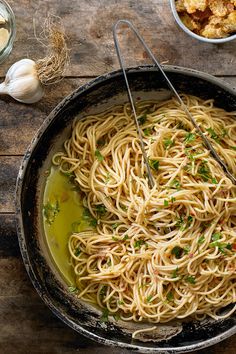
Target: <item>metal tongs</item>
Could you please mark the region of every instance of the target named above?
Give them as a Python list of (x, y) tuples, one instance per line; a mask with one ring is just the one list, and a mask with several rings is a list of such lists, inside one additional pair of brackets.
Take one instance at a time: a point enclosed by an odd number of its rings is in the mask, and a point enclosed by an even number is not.
[(137, 117), (136, 109), (130, 88), (125, 69), (124, 60), (123, 60), (117, 36), (117, 29), (120, 24), (125, 24), (132, 30), (143, 46), (149, 56), (162, 74), (170, 89), (177, 99), (181, 107), (188, 117), (198, 132), (202, 139), (205, 145), (211, 153), (213, 157), (219, 164), (223, 170), (225, 174), (231, 180), (233, 184), (236, 184), (236, 179), (229, 171), (227, 167), (213, 147), (210, 141), (205, 136), (186, 106), (178, 93), (170, 81), (162, 68), (161, 64), (158, 61), (137, 30), (130, 21), (126, 20), (120, 20), (115, 23), (113, 30), (113, 34), (115, 47), (119, 61), (124, 77), (126, 85), (128, 95), (135, 121), (140, 142), (142, 152), (144, 160), (146, 166), (149, 185), (152, 189), (155, 185), (155, 181), (152, 174), (147, 155), (144, 146), (143, 138), (142, 137), (142, 133)]

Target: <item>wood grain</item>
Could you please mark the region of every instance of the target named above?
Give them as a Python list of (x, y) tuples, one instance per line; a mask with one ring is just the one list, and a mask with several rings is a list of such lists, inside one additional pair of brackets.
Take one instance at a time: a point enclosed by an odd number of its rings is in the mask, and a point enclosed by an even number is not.
[[(38, 35), (43, 24), (45, 16), (49, 13), (62, 17), (67, 35), (70, 49), (71, 63), (66, 75), (73, 76), (88, 76), (101, 74), (118, 68), (118, 64), (113, 44), (112, 27), (116, 20), (124, 18), (132, 21), (138, 28), (148, 44), (161, 62), (166, 61), (171, 64), (189, 67), (219, 75), (231, 75), (236, 74), (235, 57), (236, 41), (218, 45), (203, 43), (190, 37), (178, 27), (172, 15), (168, 0), (143, 0), (142, 2), (133, 0), (106, 0), (102, 1), (92, 0), (71, 0), (70, 2), (61, 0), (52, 0), (48, 1), (40, 0), (36, 1), (24, 0), (17, 1), (9, 0), (16, 15), (17, 29), (17, 35), (13, 51), (9, 59), (0, 67), (0, 75), (4, 76), (9, 65), (24, 57), (38, 60), (46, 51), (34, 37), (33, 24), (32, 18), (36, 19), (36, 27)], [(121, 43), (127, 59), (128, 66), (147, 62), (146, 54), (133, 38), (131, 34), (123, 29), (119, 30), (121, 37)]]

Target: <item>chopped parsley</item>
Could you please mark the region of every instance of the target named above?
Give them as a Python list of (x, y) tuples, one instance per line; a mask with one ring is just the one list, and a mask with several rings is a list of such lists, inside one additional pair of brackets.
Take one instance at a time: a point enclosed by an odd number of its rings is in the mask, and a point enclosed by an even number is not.
[(205, 237), (204, 236), (200, 236), (197, 242), (199, 246), (200, 245), (203, 244), (205, 241)]
[(178, 259), (180, 259), (182, 255), (183, 251), (183, 250), (180, 246), (176, 246), (171, 250), (171, 254), (173, 255)]
[(120, 316), (118, 313), (115, 313), (113, 316), (114, 319), (117, 323), (119, 321), (121, 317)]
[(81, 250), (80, 247), (77, 247), (74, 253), (74, 254), (76, 257), (80, 255), (81, 254)]
[(90, 226), (95, 227), (97, 226), (97, 220), (93, 218), (88, 208), (84, 208), (83, 215), (82, 214), (82, 219), (88, 222)]
[(180, 190), (181, 186), (180, 182), (176, 179), (174, 179), (171, 183), (171, 187), (176, 188), (174, 189)]
[(149, 165), (152, 169), (157, 171), (159, 168), (159, 161), (155, 159), (150, 159), (148, 160), (149, 164)]
[(198, 173), (200, 176), (204, 181), (208, 181), (211, 177), (210, 174), (210, 170), (208, 166), (206, 161), (205, 161), (201, 163), (198, 169)]
[(127, 240), (129, 237), (126, 233), (123, 238), (123, 240)]
[(118, 226), (118, 225), (119, 224), (115, 223), (113, 224), (112, 225), (112, 229), (116, 229)]
[(219, 231), (218, 233), (214, 233), (211, 238), (213, 242), (214, 241), (219, 241), (217, 240), (221, 239), (222, 235)]
[(120, 300), (119, 299), (117, 303), (119, 304), (117, 305), (123, 305), (124, 303), (124, 301)]
[(152, 296), (151, 295), (147, 296), (147, 300), (146, 298), (147, 302), (151, 302), (152, 300)]
[(142, 125), (147, 121), (147, 114), (144, 114), (137, 119), (139, 124)]
[(209, 247), (213, 248), (211, 247), (218, 247), (219, 251), (225, 255), (226, 253), (226, 249), (232, 251), (232, 245), (229, 243), (224, 243), (217, 241), (215, 241), (211, 243), (210, 242)]
[(169, 203), (168, 200), (164, 200), (164, 206), (167, 207), (168, 207)]
[(220, 141), (219, 137), (215, 131), (211, 128), (207, 128), (209, 129), (206, 129), (208, 133), (209, 133), (211, 138), (217, 142), (219, 143)]
[(54, 203), (56, 204), (53, 204), (49, 202), (43, 206), (43, 212), (45, 219), (46, 217), (46, 222), (50, 225), (54, 222), (55, 218), (60, 211), (59, 204), (58, 200)]
[(142, 239), (138, 240), (137, 240), (134, 245), (135, 248), (139, 248), (140, 249), (142, 245), (146, 244), (144, 240)]
[(172, 274), (172, 278), (176, 278), (180, 275), (178, 275), (178, 270), (179, 270), (177, 266), (176, 268), (173, 272)]
[(106, 296), (108, 286), (107, 288), (107, 285), (104, 285), (101, 289), (99, 295), (102, 299)]
[(236, 150), (236, 146), (230, 146), (231, 149)]
[(196, 134), (189, 132), (191, 133), (187, 133), (185, 136), (185, 137), (184, 141), (187, 143), (190, 143), (194, 141), (196, 138)]
[(99, 162), (102, 162), (104, 158), (100, 151), (97, 149), (96, 148), (95, 155), (96, 157)]
[(166, 297), (169, 302), (173, 300), (174, 298), (173, 294), (171, 291), (167, 293)]
[(212, 178), (211, 182), (214, 184), (218, 184), (218, 180), (217, 182), (216, 178)]
[(172, 196), (170, 200), (171, 200), (171, 201), (173, 204), (175, 200), (176, 202), (176, 198)]
[(100, 205), (96, 205), (95, 210), (99, 216), (103, 216), (105, 215), (107, 210), (106, 209), (105, 205), (103, 204), (98, 204)]
[(116, 238), (118, 237), (112, 236), (112, 240), (114, 241), (118, 241), (120, 239)]
[(167, 149), (175, 145), (175, 144), (174, 140), (173, 140), (169, 138), (165, 139), (164, 139), (163, 143), (166, 150)]
[(108, 321), (109, 311), (107, 308), (103, 310), (101, 318), (100, 317), (101, 322), (107, 322)]
[(152, 129), (149, 127), (143, 130), (145, 136), (150, 136), (152, 133)]
[(183, 250), (185, 255), (187, 255), (190, 251), (190, 246), (188, 245), (184, 247)]
[(78, 291), (77, 287), (71, 286), (69, 286), (68, 289), (70, 293), (74, 293)]
[(187, 228), (190, 226), (193, 221), (193, 218), (190, 214), (187, 218), (186, 227)]
[(188, 276), (184, 279), (191, 284), (195, 284), (196, 283), (195, 278), (196, 277), (189, 275), (191, 276)]

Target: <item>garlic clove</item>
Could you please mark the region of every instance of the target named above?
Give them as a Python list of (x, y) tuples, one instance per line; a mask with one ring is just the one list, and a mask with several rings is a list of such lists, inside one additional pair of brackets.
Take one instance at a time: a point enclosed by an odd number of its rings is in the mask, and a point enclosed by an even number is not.
[(36, 64), (33, 60), (27, 59), (22, 59), (11, 66), (8, 71), (5, 79), (4, 83), (0, 84), (0, 94), (7, 94), (15, 99), (20, 102), (27, 103), (34, 103), (38, 101), (42, 98), (44, 92), (43, 87), (38, 77), (36, 69)]
[(38, 101), (42, 98), (44, 91), (40, 81), (29, 75), (24, 77), (24, 79), (20, 78), (11, 81), (7, 86), (7, 90), (9, 95), (15, 99), (20, 102), (27, 103), (34, 103)]

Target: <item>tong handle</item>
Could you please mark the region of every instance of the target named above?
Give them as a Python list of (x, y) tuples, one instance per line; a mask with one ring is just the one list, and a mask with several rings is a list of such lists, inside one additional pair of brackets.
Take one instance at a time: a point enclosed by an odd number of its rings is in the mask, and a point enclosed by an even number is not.
[(236, 184), (236, 178), (231, 174), (223, 160), (220, 157), (214, 148), (211, 143), (206, 137), (183, 101), (173, 85), (163, 70), (161, 65), (158, 61), (137, 30), (129, 20), (121, 20), (117, 21), (113, 28), (113, 34), (115, 46), (120, 65), (122, 69), (124, 75), (128, 93), (130, 102), (133, 110), (136, 123), (141, 144), (142, 151), (147, 168), (150, 185), (152, 188), (154, 185), (154, 180), (151, 172), (146, 153), (144, 147), (141, 131), (137, 118), (134, 104), (126, 73), (124, 68), (124, 64), (121, 53), (118, 41), (117, 34), (117, 29), (120, 24), (125, 24), (132, 30), (143, 46), (150, 57), (161, 73), (173, 94), (174, 94), (183, 110), (190, 120), (198, 132), (207, 148), (211, 153), (214, 158), (219, 164), (225, 173), (232, 182), (234, 184)]

